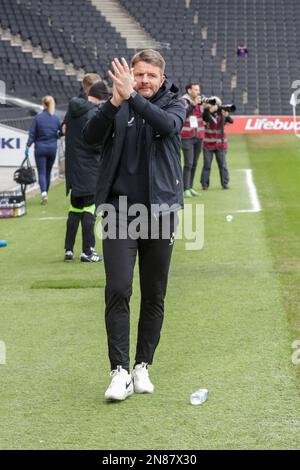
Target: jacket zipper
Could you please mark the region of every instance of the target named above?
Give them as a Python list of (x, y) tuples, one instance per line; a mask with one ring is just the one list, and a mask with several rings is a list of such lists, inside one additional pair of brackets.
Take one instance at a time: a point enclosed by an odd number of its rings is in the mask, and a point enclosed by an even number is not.
[[(152, 212), (152, 208), (153, 198), (152, 199), (153, 193), (153, 187), (152, 189), (153, 183), (153, 173), (152, 175), (153, 169), (153, 152), (154, 142), (152, 142), (150, 150), (149, 167), (149, 194), (150, 210), (151, 214)], [(153, 215), (157, 221), (157, 214), (155, 213), (153, 213)]]

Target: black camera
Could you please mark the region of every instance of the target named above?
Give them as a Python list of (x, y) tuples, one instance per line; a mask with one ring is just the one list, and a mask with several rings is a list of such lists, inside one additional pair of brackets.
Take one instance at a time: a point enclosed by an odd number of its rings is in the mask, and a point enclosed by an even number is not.
[[(236, 106), (233, 104), (227, 104), (219, 106), (218, 107), (217, 112), (221, 113), (222, 110), (227, 112), (231, 113), (236, 111)], [(215, 97), (207, 97), (202, 95), (201, 98), (201, 100), (202, 104), (217, 105), (217, 101)]]
[(230, 113), (235, 112), (236, 110), (236, 106), (233, 104), (228, 104), (220, 106), (218, 110), (222, 111), (222, 110), (227, 112)]
[(208, 98), (208, 97), (202, 95), (201, 98), (202, 105), (203, 104), (216, 105), (216, 99), (213, 97)]

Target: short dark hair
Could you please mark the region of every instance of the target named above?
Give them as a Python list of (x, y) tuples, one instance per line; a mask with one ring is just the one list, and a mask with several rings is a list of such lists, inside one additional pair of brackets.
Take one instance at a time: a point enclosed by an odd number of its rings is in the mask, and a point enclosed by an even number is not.
[(187, 92), (189, 92), (187, 91), (193, 87), (193, 86), (198, 85), (199, 85), (200, 88), (200, 84), (197, 82), (191, 82), (185, 86), (186, 93)]
[(103, 81), (98, 81), (92, 85), (88, 94), (88, 96), (91, 96), (96, 98), (100, 100), (107, 100), (111, 95), (106, 85)]
[(137, 53), (132, 57), (131, 62), (131, 67), (134, 67), (135, 64), (142, 61), (159, 67), (161, 71), (162, 74), (164, 74), (165, 68), (165, 61), (162, 56), (159, 52), (152, 49), (146, 49)]

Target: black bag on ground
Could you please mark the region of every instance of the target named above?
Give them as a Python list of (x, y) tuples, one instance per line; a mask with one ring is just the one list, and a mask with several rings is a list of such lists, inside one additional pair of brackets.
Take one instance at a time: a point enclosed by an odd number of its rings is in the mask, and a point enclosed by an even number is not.
[(36, 182), (36, 174), (30, 163), (29, 158), (25, 157), (21, 164), (20, 168), (17, 169), (14, 173), (14, 181), (22, 185), (28, 185), (32, 184)]

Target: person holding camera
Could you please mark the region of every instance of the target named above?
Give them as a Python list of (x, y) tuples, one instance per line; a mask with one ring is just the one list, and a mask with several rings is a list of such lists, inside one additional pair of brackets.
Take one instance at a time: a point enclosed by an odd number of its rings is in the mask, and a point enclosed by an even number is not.
[(212, 97), (205, 100), (203, 115), (203, 119), (205, 126), (203, 148), (204, 159), (201, 177), (202, 190), (206, 190), (209, 188), (211, 167), (214, 154), (215, 155), (219, 170), (221, 183), (223, 189), (229, 189), (229, 174), (226, 159), (228, 145), (226, 132), (224, 130), (225, 125), (229, 123), (233, 123), (233, 120), (229, 114), (229, 110), (234, 111), (235, 107), (234, 105), (223, 106), (220, 97)]
[(184, 155), (183, 181), (184, 185), (184, 197), (188, 198), (199, 195), (193, 188), (194, 178), (198, 161), (202, 148), (202, 144), (204, 136), (204, 125), (202, 117), (202, 113), (203, 109), (201, 105), (200, 86), (198, 83), (190, 83), (185, 87), (186, 93), (182, 97), (187, 113), (186, 119), (183, 125), (181, 134), (183, 155)]

